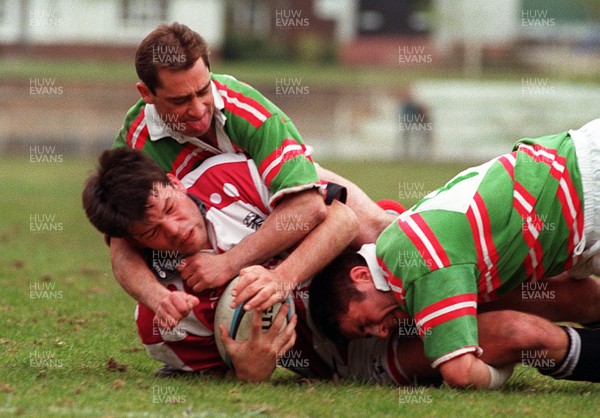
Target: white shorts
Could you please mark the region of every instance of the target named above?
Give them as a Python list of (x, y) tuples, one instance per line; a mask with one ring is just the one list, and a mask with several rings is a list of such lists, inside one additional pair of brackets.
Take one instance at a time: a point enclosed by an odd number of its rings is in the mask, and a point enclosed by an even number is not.
[(576, 278), (585, 278), (592, 274), (600, 275), (600, 118), (588, 123), (578, 130), (568, 131), (574, 143), (582, 181), (584, 200), (584, 243), (581, 248), (582, 252), (576, 263), (569, 271), (569, 275)]

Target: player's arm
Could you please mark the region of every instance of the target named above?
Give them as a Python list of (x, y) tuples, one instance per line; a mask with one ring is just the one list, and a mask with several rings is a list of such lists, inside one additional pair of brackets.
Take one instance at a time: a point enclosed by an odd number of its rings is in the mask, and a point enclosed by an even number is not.
[(159, 283), (146, 264), (137, 248), (125, 239), (112, 237), (110, 241), (110, 251), (113, 273), (118, 282), (127, 293), (137, 301), (143, 304), (153, 311), (160, 326), (170, 329), (176, 325), (180, 319), (186, 316), (200, 301), (194, 296), (180, 291), (172, 292)]
[(367, 194), (355, 184), (349, 180), (337, 174), (317, 165), (316, 169), (319, 176), (323, 181), (332, 182), (341, 185), (347, 189), (347, 199), (346, 203), (354, 212), (361, 221), (358, 229), (359, 233), (352, 243), (352, 247), (358, 249), (363, 245), (369, 243), (374, 243), (380, 234), (396, 217), (396, 216), (386, 212), (367, 196)]
[(187, 284), (196, 292), (221, 285), (239, 274), (240, 270), (251, 265), (262, 263), (290, 248), (300, 241), (312, 230), (326, 218), (327, 210), (322, 196), (317, 189), (310, 189), (284, 196), (259, 229), (254, 233), (247, 236), (238, 244), (225, 253), (218, 255), (199, 253), (187, 258), (180, 272)]
[(443, 363), (439, 366), (440, 371), (445, 382), (453, 387), (462, 388), (466, 388), (470, 387), (474, 388), (495, 389), (501, 387), (511, 375), (512, 371), (512, 367), (507, 367), (498, 369), (488, 365), (483, 361), (470, 352)]
[(273, 270), (268, 270), (261, 266), (256, 265), (243, 269), (240, 273), (241, 280), (232, 293), (235, 297), (231, 306), (235, 306), (247, 300), (244, 306), (246, 310), (256, 309), (266, 309), (275, 303), (283, 300), (294, 288), (314, 275), (322, 269), (344, 250), (356, 236), (359, 225), (358, 220), (350, 208), (335, 199), (327, 208), (328, 212), (326, 219), (314, 229), (284, 261)]

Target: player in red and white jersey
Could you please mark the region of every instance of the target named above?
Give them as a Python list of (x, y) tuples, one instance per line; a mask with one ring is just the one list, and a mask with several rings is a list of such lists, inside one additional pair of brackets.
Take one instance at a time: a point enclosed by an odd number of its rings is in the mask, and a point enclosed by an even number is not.
[[(89, 219), (100, 231), (113, 237), (125, 237), (141, 247), (146, 247), (147, 262), (167, 289), (164, 307), (167, 312), (183, 315), (183, 320), (164, 325), (154, 320), (155, 314), (147, 307), (140, 304), (137, 317), (141, 337), (151, 356), (178, 369), (224, 371), (224, 364), (217, 353), (214, 339), (214, 310), (223, 287), (195, 294), (179, 277), (177, 268), (184, 257), (199, 250), (217, 253), (229, 250), (238, 242), (254, 234), (257, 225), (264, 221), (270, 212), (268, 205), (269, 193), (255, 176), (256, 168), (251, 160), (242, 155), (220, 156), (186, 180), (191, 191), (187, 193), (183, 184), (172, 176), (168, 176), (148, 157), (141, 152), (129, 149), (106, 151), (100, 158), (98, 173), (89, 178), (83, 194), (84, 206)], [(293, 253), (279, 265), (295, 280), (301, 282), (315, 273), (352, 241), (356, 234), (357, 222), (349, 208), (337, 201), (328, 206), (329, 215), (298, 246), (303, 255), (309, 254), (309, 262)], [(281, 333), (290, 334), (277, 345), (267, 342), (267, 348), (272, 351), (274, 368), (276, 354), (286, 352), (291, 346), (295, 318)], [(240, 376), (240, 371), (253, 365), (253, 361), (238, 361), (231, 355), (238, 377), (254, 380), (250, 370)], [(315, 242), (328, 242), (327, 249), (317, 246)]]

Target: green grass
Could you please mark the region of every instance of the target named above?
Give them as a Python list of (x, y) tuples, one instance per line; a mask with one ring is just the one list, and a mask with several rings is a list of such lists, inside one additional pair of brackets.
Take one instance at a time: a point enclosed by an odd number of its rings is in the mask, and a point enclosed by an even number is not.
[[(63, 163), (35, 164), (23, 157), (0, 160), (0, 182), (3, 191), (0, 203), (0, 275), (3, 284), (0, 301), (0, 416), (190, 416), (357, 417), (390, 416), (438, 417), (595, 416), (600, 415), (600, 385), (554, 381), (526, 368), (519, 368), (504, 390), (496, 392), (426, 388), (422, 394), (401, 389), (346, 383), (304, 381), (285, 371), (278, 371), (272, 382), (258, 385), (206, 378), (158, 379), (152, 375), (159, 365), (147, 357), (138, 338), (133, 319), (134, 303), (118, 286), (112, 276), (107, 250), (99, 234), (89, 226), (81, 209), (80, 196), (83, 180), (93, 167), (94, 161), (65, 156)], [(428, 189), (440, 185), (462, 166), (437, 166), (433, 169), (417, 164), (352, 163), (323, 164), (365, 187), (373, 198), (396, 198), (416, 184)], [(32, 232), (31, 217), (43, 216), (52, 217), (55, 231)], [(47, 298), (36, 298), (36, 289), (48, 288)], [(112, 357), (124, 370), (106, 366)], [(171, 393), (171, 402), (165, 402), (165, 393)]]

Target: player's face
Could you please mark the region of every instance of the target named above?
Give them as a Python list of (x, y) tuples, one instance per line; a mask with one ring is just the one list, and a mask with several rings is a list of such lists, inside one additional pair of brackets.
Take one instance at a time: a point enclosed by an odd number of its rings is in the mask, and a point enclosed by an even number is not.
[(154, 104), (158, 113), (163, 121), (172, 129), (191, 137), (198, 137), (204, 135), (209, 129), (211, 125), (214, 111), (214, 103), (210, 78), (210, 72), (200, 57), (191, 68), (180, 70), (160, 69), (158, 74), (160, 87), (156, 88), (155, 94), (151, 93), (142, 83), (138, 83), (138, 89), (147, 103)]
[(360, 283), (356, 286), (366, 297), (360, 301), (350, 301), (348, 313), (344, 315), (340, 320), (340, 330), (345, 337), (350, 339), (361, 338), (372, 336), (380, 338), (385, 338), (398, 327), (399, 320), (407, 315), (401, 310), (393, 296), (390, 292), (384, 292), (377, 290), (372, 283)]
[(199, 209), (195, 202), (186, 195), (185, 188), (178, 182), (174, 185), (168, 185), (156, 184), (148, 200), (145, 220), (134, 223), (130, 231), (133, 238), (139, 245), (157, 250), (177, 251), (186, 255), (193, 254), (209, 246), (205, 222)]

